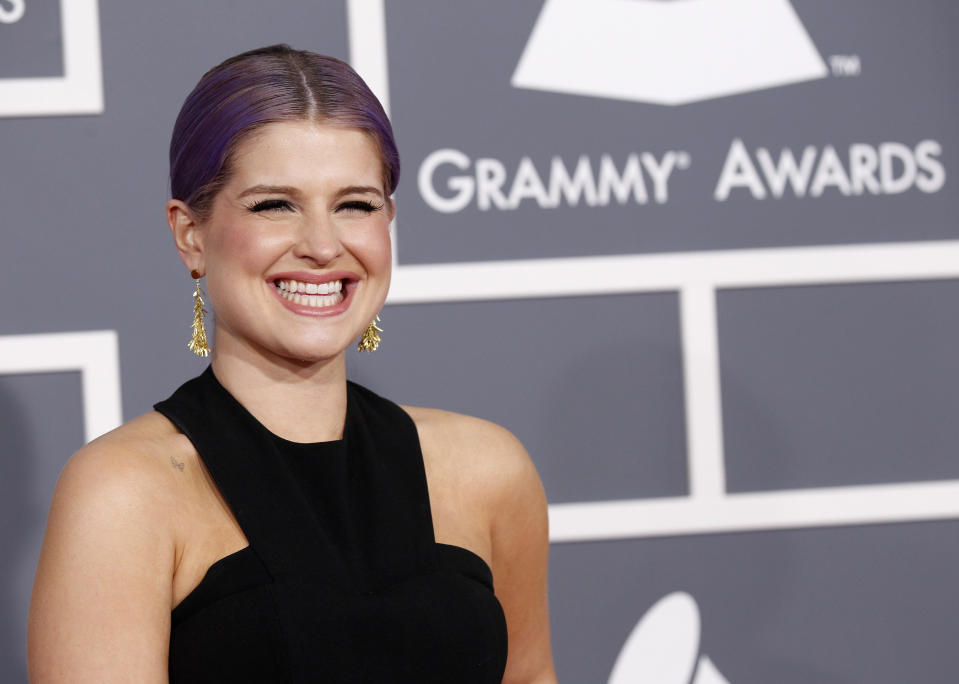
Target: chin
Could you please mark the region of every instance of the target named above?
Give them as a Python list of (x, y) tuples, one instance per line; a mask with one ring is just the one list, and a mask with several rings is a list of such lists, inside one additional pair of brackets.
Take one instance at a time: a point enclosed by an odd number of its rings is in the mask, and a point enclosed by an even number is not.
[(304, 344), (274, 352), (279, 356), (302, 366), (325, 362), (336, 358), (344, 354), (349, 345), (337, 345), (326, 342), (322, 344)]

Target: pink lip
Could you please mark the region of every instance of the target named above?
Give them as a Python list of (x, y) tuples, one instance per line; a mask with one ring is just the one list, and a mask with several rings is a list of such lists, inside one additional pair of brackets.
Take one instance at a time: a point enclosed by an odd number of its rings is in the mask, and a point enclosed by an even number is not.
[[(268, 284), (281, 304), (289, 310), (297, 314), (316, 317), (330, 317), (338, 315), (346, 311), (351, 304), (353, 294), (359, 281), (359, 277), (356, 273), (347, 271), (333, 271), (328, 273), (318, 274), (306, 272), (285, 272), (271, 275), (268, 280)], [(297, 304), (282, 296), (274, 283), (278, 280), (294, 280), (298, 282), (319, 284), (344, 279), (343, 300), (337, 304), (329, 307), (319, 308)]]

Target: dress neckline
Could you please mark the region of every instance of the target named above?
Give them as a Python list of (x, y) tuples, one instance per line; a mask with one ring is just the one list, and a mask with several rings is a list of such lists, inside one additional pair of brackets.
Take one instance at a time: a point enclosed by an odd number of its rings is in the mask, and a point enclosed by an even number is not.
[(314, 442), (300, 442), (289, 440), (274, 433), (255, 417), (217, 378), (210, 363), (203, 373), (211, 383), (234, 407), (247, 423), (270, 439), (280, 452), (286, 454), (294, 454), (302, 456), (317, 456), (321, 454), (346, 453), (345, 447), (346, 443), (347, 427), (350, 417), (350, 392), (347, 390), (347, 409), (343, 429), (343, 435), (340, 439)]

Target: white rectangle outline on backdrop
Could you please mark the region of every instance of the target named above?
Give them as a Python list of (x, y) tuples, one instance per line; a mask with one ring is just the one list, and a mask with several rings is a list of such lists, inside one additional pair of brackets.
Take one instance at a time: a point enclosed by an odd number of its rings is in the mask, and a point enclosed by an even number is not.
[(80, 372), (81, 377), (84, 438), (87, 442), (117, 427), (122, 421), (121, 395), (117, 335), (115, 330), (92, 331), (0, 336), (0, 375), (13, 375), (56, 372)]
[(64, 75), (59, 77), (17, 78), (0, 78), (0, 117), (25, 117), (59, 115), (100, 114), (104, 110), (102, 67), (99, 24), (98, 0), (60, 0), (62, 47), (64, 62)]
[[(959, 240), (675, 253), (402, 265), (396, 260), (397, 244), (394, 226), (394, 274), (388, 304), (402, 304), (663, 292), (679, 292), (690, 496), (551, 504), (550, 508), (550, 541), (562, 542), (915, 521), (959, 518), (959, 480), (817, 488), (729, 494), (725, 486), (718, 338), (716, 323), (716, 294), (719, 289), (959, 279)], [(384, 0), (347, 0), (351, 62), (389, 111), (387, 43)], [(584, 284), (583, 272), (591, 275)]]

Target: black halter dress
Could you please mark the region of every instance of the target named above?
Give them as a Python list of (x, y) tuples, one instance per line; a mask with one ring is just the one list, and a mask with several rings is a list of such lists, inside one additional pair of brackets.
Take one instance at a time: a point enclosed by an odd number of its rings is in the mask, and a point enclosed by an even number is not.
[(214, 563), (200, 584), (173, 610), (170, 650), (170, 682), (391, 683), (491, 684), (502, 680), (507, 651), (505, 618), (494, 594), (490, 569), (479, 556), (463, 548), (435, 543), (424, 467), (415, 425), (402, 408), (351, 382), (343, 440), (309, 444), (291, 443), (269, 432), (221, 386), (209, 368), (155, 407), (192, 441), (251, 545)]

